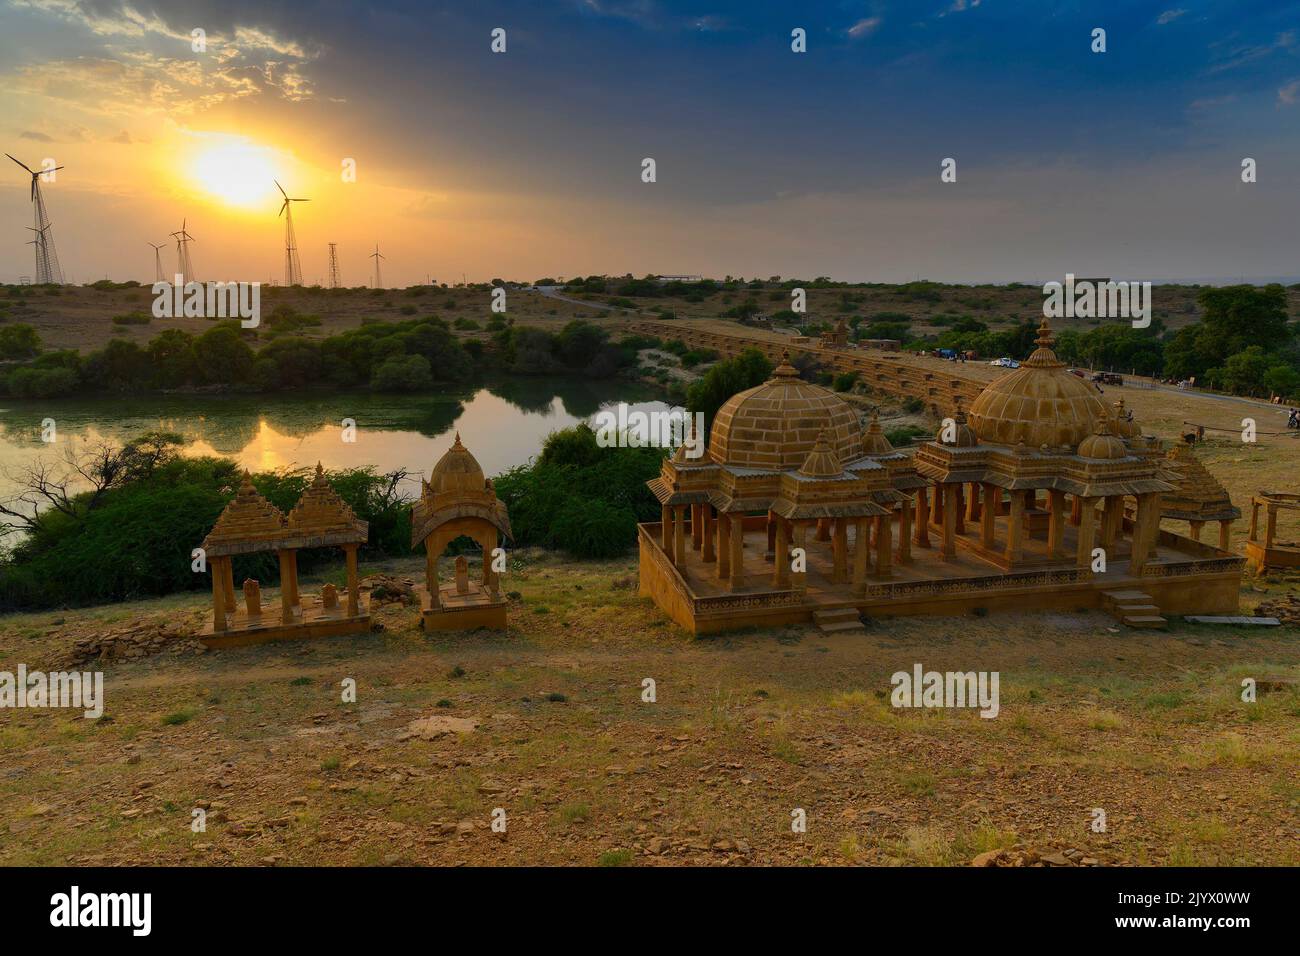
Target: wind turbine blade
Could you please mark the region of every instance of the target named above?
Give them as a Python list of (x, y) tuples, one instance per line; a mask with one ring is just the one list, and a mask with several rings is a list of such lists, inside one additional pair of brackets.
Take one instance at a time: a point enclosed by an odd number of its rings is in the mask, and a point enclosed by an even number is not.
[(288, 207), (289, 201), (286, 199), (276, 217), (282, 216), (284, 213), (286, 208)]
[(18, 160), (10, 154), (6, 153), (5, 155), (28, 172), (37, 175), (25, 164)]
[(280, 184), (279, 185), (278, 180), (273, 180), (273, 181), (286, 200), (288, 199), (287, 195)]

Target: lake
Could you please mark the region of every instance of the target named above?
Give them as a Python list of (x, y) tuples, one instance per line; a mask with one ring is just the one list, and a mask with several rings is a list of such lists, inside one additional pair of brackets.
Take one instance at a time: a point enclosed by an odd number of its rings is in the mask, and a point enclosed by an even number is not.
[[(39, 460), (60, 463), (69, 448), (104, 441), (118, 444), (149, 431), (172, 431), (184, 437), (184, 454), (230, 457), (252, 472), (315, 466), (318, 461), (328, 470), (372, 465), (379, 473), (405, 468), (412, 474), (404, 491), (417, 495), (420, 481), (452, 444), (456, 430), (489, 477), (534, 458), (549, 433), (591, 419), (601, 409), (623, 403), (647, 411), (667, 409), (648, 386), (617, 380), (592, 381), (557, 378), (518, 378), (478, 384), (437, 394), (383, 395), (361, 392), (301, 395), (196, 395), (32, 401), (0, 400), (0, 498), (8, 498), (19, 488), (14, 476)], [(48, 417), (55, 421), (57, 439), (53, 445), (41, 442), (42, 421)], [(346, 417), (356, 421), (356, 441), (344, 443), (342, 423)]]

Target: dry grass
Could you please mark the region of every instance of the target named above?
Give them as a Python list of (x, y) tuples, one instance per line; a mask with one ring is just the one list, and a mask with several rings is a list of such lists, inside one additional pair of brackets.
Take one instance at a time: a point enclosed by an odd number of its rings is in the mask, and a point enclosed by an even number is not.
[[(1279, 630), (1245, 636), (1175, 625), (1169, 633), (1111, 633), (1106, 617), (874, 621), (866, 638), (834, 639), (796, 628), (692, 641), (616, 580), (635, 572), (631, 563), (573, 564), (543, 556), (525, 563), (512, 584), (524, 594), (507, 634), (424, 637), (407, 607), (382, 608), (382, 634), (109, 666), (107, 719), (94, 724), (58, 711), (11, 711), (0, 730), (6, 756), (0, 789), (1, 863), (585, 863), (960, 864), (986, 849), (1022, 842), (1031, 846), (1072, 845), (1109, 862), (1300, 863), (1293, 830), (1300, 800), (1291, 769), (1300, 762), (1299, 701), (1293, 693), (1269, 694), (1250, 706), (1237, 698), (1242, 674), (1296, 670), (1300, 634)], [(890, 674), (920, 661), (929, 669), (999, 669), (1003, 710), (993, 721), (967, 713), (893, 711), (884, 692)], [(5, 620), (0, 669), (37, 661), (105, 616), (98, 611), (19, 616)], [(477, 717), (479, 731), (433, 741), (398, 739), (410, 720), (434, 713)], [(190, 596), (117, 608), (117, 615), (155, 612), (202, 617), (202, 598)], [(1087, 828), (1091, 807), (1105, 807), (1111, 826), (1101, 835)], [(340, 702), (339, 681), (357, 679), (358, 703)], [(507, 836), (488, 829), (496, 806), (508, 813)], [(790, 811), (806, 809), (808, 833), (791, 833)], [(207, 833), (189, 829), (195, 807), (208, 809)], [(657, 681), (658, 703), (640, 701), (641, 680)], [(547, 616), (527, 613), (538, 602), (557, 609)]]

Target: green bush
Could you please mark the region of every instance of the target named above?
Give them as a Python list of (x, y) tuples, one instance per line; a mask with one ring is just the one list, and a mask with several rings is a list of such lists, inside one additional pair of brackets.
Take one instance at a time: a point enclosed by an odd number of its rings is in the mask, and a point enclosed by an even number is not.
[(496, 492), (509, 509), (516, 544), (560, 549), (580, 558), (608, 558), (634, 547), (636, 522), (655, 520), (659, 514), (658, 504), (644, 483), (657, 475), (664, 451), (656, 448), (599, 447), (594, 432), (584, 424), (549, 435), (538, 460), (507, 471), (495, 480)]
[(36, 355), (40, 350), (41, 344), (39, 335), (32, 326), (21, 323), (0, 327), (0, 360), (7, 360), (28, 358)]
[[(76, 514), (51, 509), (41, 514), (37, 529), (25, 536), (0, 563), (0, 611), (110, 602), (211, 587), (209, 575), (191, 571), (191, 549), (197, 548), (239, 485), (240, 473), (234, 461), (209, 458), (187, 459), (168, 454), (159, 463), (106, 492), (94, 503), (87, 494), (75, 497)], [(361, 519), (371, 522), (367, 550), (371, 553), (407, 553), (409, 546), (409, 506), (389, 493), (389, 480), (365, 468), (329, 474), (330, 483)], [(288, 511), (308, 484), (310, 475), (304, 470), (288, 474), (255, 475), (254, 483), (276, 506)], [(236, 582), (251, 577), (268, 584), (278, 582), (278, 563), (274, 553), (236, 557), (234, 570)], [(300, 568), (305, 572), (340, 559), (337, 549), (314, 549), (300, 552)]]
[(433, 386), (433, 377), (429, 361), (421, 355), (391, 356), (375, 369), (370, 386), (377, 391), (404, 392), (427, 390)]
[(81, 381), (75, 370), (64, 368), (53, 368), (45, 369), (28, 367), (14, 370), (8, 377), (6, 384), (9, 394), (18, 398), (47, 398), (64, 396), (74, 393)]

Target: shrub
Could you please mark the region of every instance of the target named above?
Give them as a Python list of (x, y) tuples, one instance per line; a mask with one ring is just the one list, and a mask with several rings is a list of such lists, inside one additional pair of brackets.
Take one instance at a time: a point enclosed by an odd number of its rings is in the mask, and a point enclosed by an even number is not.
[(391, 356), (374, 370), (370, 386), (379, 391), (405, 392), (427, 390), (433, 386), (432, 368), (428, 360), (421, 355)]
[(29, 367), (17, 369), (10, 374), (7, 380), (7, 387), (10, 394), (18, 398), (48, 398), (68, 395), (74, 392), (80, 383), (79, 377), (74, 370), (66, 368), (57, 368), (43, 369)]
[(40, 350), (41, 344), (39, 335), (31, 325), (21, 324), (7, 325), (0, 329), (0, 359), (21, 359), (35, 356)]

